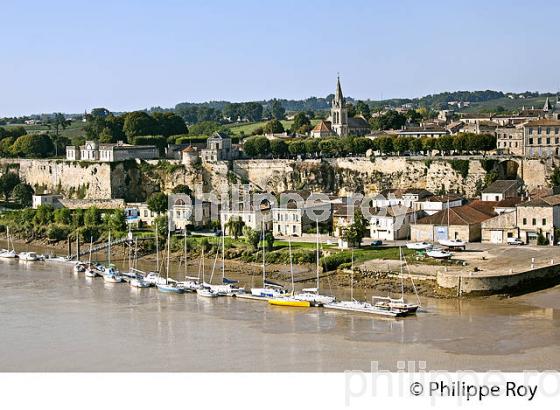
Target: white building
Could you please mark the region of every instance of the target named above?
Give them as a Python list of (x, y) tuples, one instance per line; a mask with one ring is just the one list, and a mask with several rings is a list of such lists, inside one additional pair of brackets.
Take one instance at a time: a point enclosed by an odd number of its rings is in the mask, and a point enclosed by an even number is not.
[(391, 241), (408, 238), (410, 235), (410, 226), (414, 219), (415, 212), (410, 208), (402, 206), (393, 206), (380, 210), (374, 215), (370, 217), (370, 237), (373, 239), (387, 240)]
[(91, 161), (110, 162), (123, 161), (131, 159), (155, 159), (159, 158), (159, 150), (154, 145), (136, 145), (126, 144), (120, 141), (115, 144), (101, 144), (96, 141), (88, 141), (81, 147), (71, 146), (66, 146), (66, 159), (70, 161)]
[(32, 195), (32, 205), (33, 209), (37, 209), (39, 206), (46, 205), (50, 206), (54, 208), (59, 208), (63, 207), (60, 201), (63, 198), (62, 195), (48, 194), (41, 195)]

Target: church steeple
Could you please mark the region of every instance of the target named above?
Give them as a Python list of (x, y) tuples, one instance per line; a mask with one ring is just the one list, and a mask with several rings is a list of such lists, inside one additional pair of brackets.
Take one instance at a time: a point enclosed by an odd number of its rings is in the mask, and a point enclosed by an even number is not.
[(348, 135), (348, 119), (347, 110), (344, 106), (344, 99), (340, 82), (340, 78), (337, 74), (337, 84), (334, 98), (332, 102), (331, 115), (331, 127), (334, 132), (340, 136), (344, 136)]
[(544, 112), (548, 112), (552, 110), (552, 106), (549, 100), (549, 97), (547, 97), (544, 105), (543, 110)]

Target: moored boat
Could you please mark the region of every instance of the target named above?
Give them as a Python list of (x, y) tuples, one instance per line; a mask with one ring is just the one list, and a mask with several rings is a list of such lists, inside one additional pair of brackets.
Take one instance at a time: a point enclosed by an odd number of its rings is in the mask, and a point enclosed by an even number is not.
[(289, 296), (287, 297), (268, 299), (268, 303), (272, 305), (282, 306), (297, 307), (310, 307), (311, 305), (310, 301), (299, 300)]
[(437, 248), (427, 251), (426, 254), (427, 256), (438, 259), (447, 259), (451, 257), (452, 253), (449, 252), (442, 249)]
[(427, 242), (413, 242), (409, 243), (406, 243), (406, 247), (409, 249), (414, 250), (428, 250), (432, 248), (434, 246), (433, 245)]
[(20, 252), (18, 256), (18, 258), (22, 261), (37, 261), (38, 259), (38, 257), (36, 253), (34, 252)]

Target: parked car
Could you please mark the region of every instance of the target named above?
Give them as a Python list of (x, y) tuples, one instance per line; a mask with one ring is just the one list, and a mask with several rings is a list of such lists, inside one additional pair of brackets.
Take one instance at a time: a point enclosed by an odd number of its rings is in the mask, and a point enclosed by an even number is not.
[(382, 245), (382, 240), (373, 240), (370, 245), (372, 247), (378, 247)]
[(507, 244), (510, 245), (524, 245), (524, 242), (522, 241), (518, 238), (507, 238)]

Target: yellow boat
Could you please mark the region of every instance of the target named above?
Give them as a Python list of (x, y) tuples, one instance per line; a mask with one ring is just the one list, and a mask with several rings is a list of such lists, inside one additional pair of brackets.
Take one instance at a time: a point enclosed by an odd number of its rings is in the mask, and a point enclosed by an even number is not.
[(267, 302), (272, 305), (282, 306), (299, 307), (310, 307), (310, 302), (308, 301), (303, 301), (290, 298), (278, 298), (276, 299), (271, 299)]

